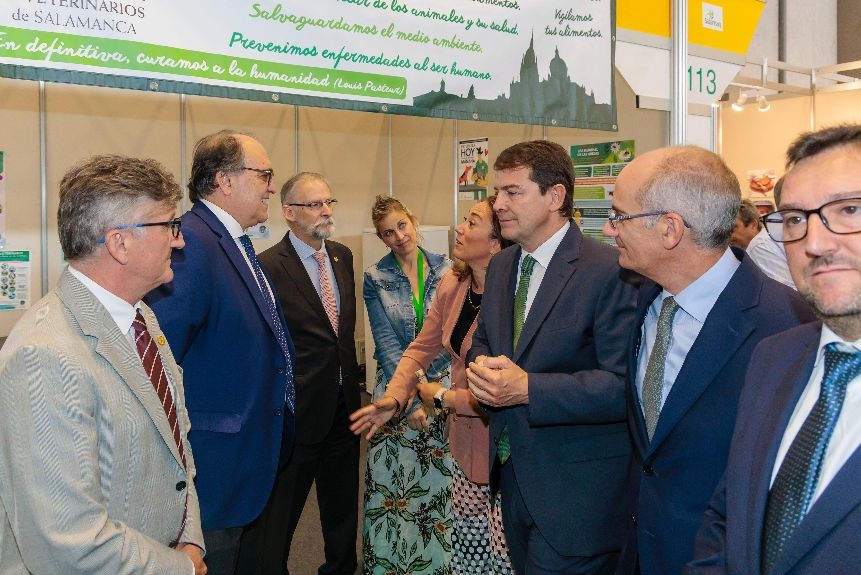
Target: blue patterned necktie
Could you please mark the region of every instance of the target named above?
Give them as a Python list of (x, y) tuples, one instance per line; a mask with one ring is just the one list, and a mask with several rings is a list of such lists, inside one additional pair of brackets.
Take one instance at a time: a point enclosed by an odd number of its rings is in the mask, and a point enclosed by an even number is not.
[(763, 539), (762, 574), (769, 573), (781, 551), (807, 512), (816, 489), (828, 443), (840, 414), (848, 383), (861, 373), (861, 351), (847, 352), (840, 350), (837, 343), (830, 343), (825, 346), (824, 359), (824, 373), (819, 396), (786, 454), (769, 493), (766, 512)]
[(672, 331), (673, 318), (679, 306), (672, 296), (668, 296), (663, 300), (657, 323), (656, 337), (653, 348), (650, 354), (642, 386), (644, 417), (649, 441), (653, 437), (657, 424), (660, 412), (664, 381), (665, 367)]
[(243, 234), (239, 238), (249, 260), (257, 282), (274, 326), (277, 340), (283, 352), (286, 363), (287, 379), (286, 402), (291, 412), (295, 414), (295, 389), (291, 358), (285, 332), (273, 298), (260, 263), (257, 257), (250, 239), (247, 235)]

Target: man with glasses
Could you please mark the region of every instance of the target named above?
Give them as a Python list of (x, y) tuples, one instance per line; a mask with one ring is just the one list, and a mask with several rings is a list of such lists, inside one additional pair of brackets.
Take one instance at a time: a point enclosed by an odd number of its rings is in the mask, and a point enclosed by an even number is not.
[(262, 573), (285, 573), (293, 535), (303, 510), (311, 485), (315, 483), (325, 547), (325, 562), (319, 569), (320, 573), (352, 575), (357, 567), (356, 545), (359, 487), (359, 438), (350, 432), (348, 415), (360, 407), (359, 373), (355, 343), (356, 303), (353, 256), (348, 247), (330, 239), (335, 227), (333, 213), (336, 202), (326, 179), (318, 173), (301, 172), (288, 180), (281, 188), (282, 212), (290, 229), (279, 243), (260, 254), (260, 261), (271, 279), (296, 348), (297, 383), (296, 438), (293, 456), (287, 467), (279, 472), (274, 490), (263, 519)]
[(617, 180), (605, 234), (617, 240), (620, 266), (639, 272), (648, 278), (641, 287), (637, 316), (628, 351), (628, 424), (634, 446), (629, 483), (628, 536), (617, 573), (652, 575), (680, 573), (693, 554), (693, 543), (701, 516), (725, 467), (741, 386), (754, 346), (764, 337), (811, 319), (812, 314), (796, 292), (766, 277), (740, 250), (729, 247), (741, 199), (738, 179), (718, 156), (701, 148), (687, 146), (658, 149), (641, 155), (623, 169)]
[(690, 567), (689, 573), (778, 574), (825, 573), (854, 573), (861, 564), (859, 529), (861, 522), (861, 428), (861, 125), (844, 125), (802, 135), (790, 145), (787, 155), (789, 165), (778, 210), (765, 218), (768, 233), (785, 247), (791, 273), (799, 291), (821, 321), (804, 325), (765, 340), (757, 347), (748, 370), (724, 480), (714, 495), (697, 539), (696, 560)]
[(160, 320), (176, 358), (184, 370), (192, 431), (190, 437), (198, 463), (197, 485), (209, 568), (212, 575), (254, 572), (254, 568), (236, 568), (241, 544), (255, 550), (260, 543), (253, 536), (243, 537), (244, 528), (260, 516), (272, 490), (279, 465), (285, 465), (292, 448), (295, 398), (293, 349), (280, 307), (244, 230), (268, 219), (268, 201), (272, 193), (272, 164), (261, 142), (248, 135), (226, 130), (205, 137), (196, 143), (188, 186), (193, 207), (182, 216), (182, 229), (187, 241), (186, 249), (173, 255), (174, 279), (146, 297)]
[(195, 462), (187, 436), (189, 428), (181, 373), (153, 312), (140, 299), (150, 290), (172, 279), (171, 254), (185, 245), (175, 215), (182, 192), (172, 176), (156, 161), (109, 155), (93, 157), (68, 171), (61, 181), (57, 223), (62, 249), (69, 264), (55, 289), (22, 315), (0, 353), (0, 573), (100, 573), (204, 575), (207, 569), (201, 558), (204, 546), (195, 482)]
[[(789, 271), (784, 247), (782, 243), (773, 240), (763, 225), (758, 234), (751, 240), (746, 249), (747, 256), (768, 276), (794, 289), (797, 289)], [(775, 201), (779, 206), (784, 178), (780, 177), (774, 187), (774, 195)], [(759, 217), (764, 222), (767, 215)]]

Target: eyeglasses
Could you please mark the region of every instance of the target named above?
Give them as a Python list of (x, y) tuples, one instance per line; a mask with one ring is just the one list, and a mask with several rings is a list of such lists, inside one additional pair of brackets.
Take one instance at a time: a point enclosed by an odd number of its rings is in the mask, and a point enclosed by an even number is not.
[(832, 201), (824, 204), (818, 208), (809, 210), (795, 209), (779, 210), (766, 215), (761, 218), (768, 234), (774, 241), (781, 243), (788, 243), (802, 239), (807, 235), (809, 218), (813, 214), (817, 214), (826, 228), (832, 233), (840, 235), (857, 233), (861, 232), (861, 198), (850, 198)]
[[(164, 226), (169, 227), (174, 240), (179, 237), (181, 229), (181, 218), (176, 218), (172, 220), (162, 222), (140, 223), (117, 226), (111, 229), (118, 230), (140, 228), (156, 226)], [(100, 244), (106, 242), (106, 237), (104, 234), (99, 240)]]
[(284, 206), (305, 207), (313, 210), (317, 210), (321, 209), (325, 205), (331, 207), (337, 204), (338, 200), (334, 198), (330, 198), (325, 200), (312, 202), (298, 203), (287, 203), (282, 205)]
[(617, 229), (617, 223), (622, 221), (644, 217), (663, 215), (671, 213), (667, 211), (657, 211), (626, 215), (620, 215), (612, 208), (608, 210), (608, 218), (610, 225), (613, 229)]
[(247, 167), (242, 166), (242, 169), (250, 171), (257, 172), (262, 180), (265, 179), (267, 186), (270, 184), (272, 179), (274, 175), (274, 169), (262, 169)]

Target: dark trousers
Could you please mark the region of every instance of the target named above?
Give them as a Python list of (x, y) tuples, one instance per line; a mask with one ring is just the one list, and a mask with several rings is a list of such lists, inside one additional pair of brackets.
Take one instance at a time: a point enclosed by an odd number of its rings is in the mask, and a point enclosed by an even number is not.
[[(359, 473), (359, 438), (349, 431), (346, 404), (341, 396), (332, 427), (326, 437), (319, 443), (307, 444), (298, 436), (289, 464), (277, 474), (272, 494), (263, 515), (251, 526), (246, 534), (248, 538), (257, 540), (258, 551), (253, 558), (246, 556), (244, 544), (240, 565), (244, 567), (252, 560), (259, 564), (257, 572), (262, 575), (281, 575), (288, 573), (287, 566), (292, 539), (311, 487), (315, 481), (324, 542), (325, 563), (318, 568), (319, 575), (353, 575), (357, 567), (356, 545), (358, 521)], [(241, 573), (252, 573), (242, 568)]]
[[(595, 556), (570, 556), (562, 555), (548, 543), (535, 523), (524, 502), (513, 466), (510, 461), (499, 468), (503, 523), (513, 568), (517, 575), (613, 575), (618, 559), (618, 553), (612, 553)], [(561, 516), (556, 529), (567, 529), (566, 520)], [(550, 493), (545, 496), (555, 496)]]
[(206, 554), (204, 560), (209, 575), (235, 575), (237, 562), (240, 551), (240, 542), (243, 531), (242, 527), (205, 531), (203, 533)]

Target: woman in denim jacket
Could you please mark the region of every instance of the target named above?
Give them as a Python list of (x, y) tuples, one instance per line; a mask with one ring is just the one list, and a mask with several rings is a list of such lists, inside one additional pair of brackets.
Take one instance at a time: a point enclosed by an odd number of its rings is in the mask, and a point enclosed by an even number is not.
[[(406, 417), (394, 418), (370, 440), (365, 481), (363, 539), (364, 574), (380, 574), (390, 571), (423, 573), (448, 572), (451, 549), (451, 506), (449, 495), (451, 476), (451, 459), (444, 431), (445, 418), (428, 418), (417, 397), (405, 410)], [(375, 358), (378, 363), (373, 400), (381, 398), (405, 350), (420, 330), (424, 315), (428, 312), (440, 279), (451, 267), (451, 262), (446, 256), (429, 253), (417, 246), (418, 222), (403, 203), (392, 197), (378, 196), (372, 209), (372, 219), (378, 236), (392, 251), (365, 271), (363, 292), (375, 345)], [(447, 353), (441, 353), (427, 370), (428, 377), (450, 387), (449, 367), (450, 359)]]

